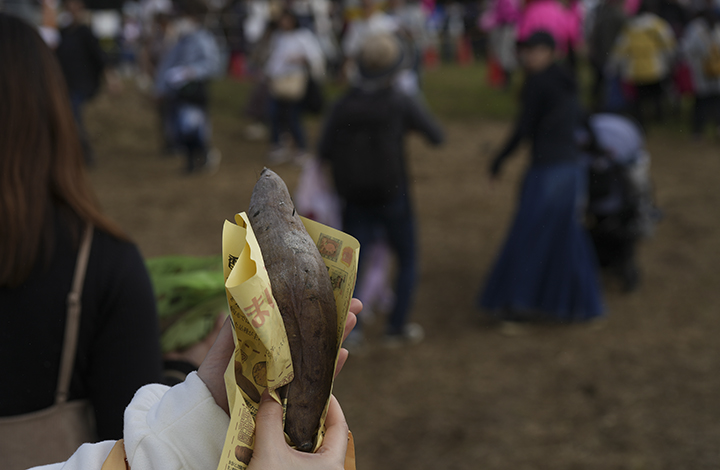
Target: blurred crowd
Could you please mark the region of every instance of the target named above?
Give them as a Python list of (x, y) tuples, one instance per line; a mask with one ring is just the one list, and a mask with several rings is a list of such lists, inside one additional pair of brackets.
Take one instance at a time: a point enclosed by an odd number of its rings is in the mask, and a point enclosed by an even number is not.
[[(187, 170), (216, 165), (220, 155), (209, 147), (209, 133), (202, 111), (206, 108), (204, 87), (196, 84), (189, 100), (196, 112), (184, 112), (181, 120), (172, 117), (178, 107), (169, 96), (189, 83), (225, 75), (256, 80), (257, 84), (245, 111), (254, 122), (245, 130), (249, 138), (270, 138), (270, 162), (306, 157), (308, 150), (301, 115), (322, 107), (322, 83), (328, 80), (352, 81), (354, 58), (364, 37), (381, 31), (399, 35), (410, 54), (397, 85), (412, 95), (421, 93), (423, 69), (441, 62), (488, 61), (488, 81), (496, 87), (509, 87), (518, 68), (517, 44), (534, 32), (546, 29), (557, 41), (557, 54), (577, 73), (580, 64), (588, 64), (593, 109), (629, 113), (645, 128), (654, 120), (663, 120), (669, 109), (676, 110), (684, 97), (691, 97), (695, 104), (690, 123), (695, 137), (701, 140), (711, 123), (716, 134), (720, 119), (720, 30), (717, 26), (720, 9), (718, 0), (482, 0), (478, 1), (392, 0), (126, 0), (95, 0), (81, 18), (97, 38), (106, 64), (117, 76), (132, 76), (141, 87), (158, 97), (166, 152), (176, 151), (177, 140), (195, 141), (182, 147), (193, 147)], [(70, 23), (81, 21), (75, 5), (81, 1), (59, 4), (46, 0), (43, 13), (18, 0), (4, 0), (3, 9), (23, 13), (39, 24), (52, 24), (64, 31)], [(205, 31), (193, 40), (205, 56), (194, 56), (198, 77), (183, 76), (178, 69), (168, 70), (168, 54), (193, 27)], [(271, 85), (286, 98), (302, 89), (304, 101), (295, 107), (272, 101)], [(177, 138), (179, 123), (196, 129), (194, 138)], [(72, 95), (77, 109), (88, 96), (88, 91)], [(48, 20), (47, 7), (58, 11), (57, 20)]]
[(518, 68), (515, 44), (537, 29), (549, 30), (557, 42), (560, 54), (571, 68), (576, 71), (579, 57), (588, 61), (592, 77), (591, 92), (593, 109), (629, 113), (646, 129), (651, 120), (663, 120), (669, 107), (677, 111), (682, 97), (693, 97), (695, 102), (691, 125), (694, 136), (701, 139), (708, 124), (713, 123), (715, 134), (720, 123), (720, 109), (717, 102), (720, 90), (720, 73), (717, 53), (720, 46), (720, 30), (717, 26), (720, 12), (720, 4), (712, 0), (683, 2), (678, 0), (606, 0), (587, 2), (572, 1), (566, 4), (553, 0), (530, 1), (523, 5), (513, 0), (496, 0), (482, 16), (481, 27), (488, 32), (489, 41), (491, 81), (508, 84), (510, 75)]

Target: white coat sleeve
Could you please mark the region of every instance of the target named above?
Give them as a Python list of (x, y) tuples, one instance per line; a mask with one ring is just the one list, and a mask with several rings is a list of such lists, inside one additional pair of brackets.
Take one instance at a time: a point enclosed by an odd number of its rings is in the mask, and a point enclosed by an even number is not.
[(149, 385), (140, 390), (126, 410), (124, 426), (125, 451), (131, 468), (135, 470), (161, 469), (165, 470), (182, 469), (208, 469), (217, 467), (229, 424), (229, 417), (215, 402), (208, 389), (196, 373), (191, 373), (184, 382), (170, 389), (161, 385)]
[(93, 444), (84, 444), (65, 462), (35, 467), (30, 470), (80, 470), (84, 469), (93, 470), (100, 470), (104, 462), (115, 444), (115, 441), (105, 441)]

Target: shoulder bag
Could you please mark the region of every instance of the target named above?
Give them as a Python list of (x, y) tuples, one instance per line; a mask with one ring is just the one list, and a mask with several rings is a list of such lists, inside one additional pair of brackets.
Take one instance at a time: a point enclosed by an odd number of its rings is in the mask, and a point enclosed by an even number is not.
[(301, 101), (306, 91), (308, 77), (303, 71), (299, 71), (290, 74), (272, 78), (270, 81), (270, 95), (280, 101), (295, 102)]
[(22, 470), (34, 466), (65, 461), (85, 442), (94, 442), (96, 437), (93, 408), (88, 400), (67, 401), (72, 371), (75, 360), (80, 320), (82, 291), (92, 240), (93, 227), (89, 224), (84, 231), (81, 247), (78, 254), (71, 291), (67, 298), (67, 316), (58, 382), (54, 405), (45, 409), (21, 415), (0, 418), (0, 468), (7, 470)]

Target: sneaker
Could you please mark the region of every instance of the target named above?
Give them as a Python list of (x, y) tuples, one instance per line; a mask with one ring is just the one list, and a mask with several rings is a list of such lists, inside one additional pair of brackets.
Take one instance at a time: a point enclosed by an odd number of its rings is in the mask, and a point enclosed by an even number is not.
[(219, 169), (220, 164), (222, 157), (221, 152), (216, 148), (212, 148), (207, 154), (205, 163), (202, 169), (206, 174), (212, 175), (216, 173)]
[(383, 342), (385, 347), (392, 349), (399, 348), (406, 345), (413, 345), (422, 342), (425, 337), (424, 327), (416, 323), (410, 323), (404, 326), (402, 334), (386, 334)]

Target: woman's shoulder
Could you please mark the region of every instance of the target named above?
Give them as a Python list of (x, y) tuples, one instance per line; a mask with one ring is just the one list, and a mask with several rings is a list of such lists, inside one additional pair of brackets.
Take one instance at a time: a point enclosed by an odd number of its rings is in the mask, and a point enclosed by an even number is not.
[(111, 249), (119, 251), (126, 250), (137, 250), (137, 246), (135, 242), (121, 239), (110, 233), (97, 227), (94, 227), (93, 232), (93, 244), (97, 243), (98, 244)]
[(137, 270), (141, 265), (144, 269), (144, 262), (139, 248), (134, 242), (120, 239), (96, 227), (93, 232), (93, 236), (91, 254), (91, 259), (95, 258), (102, 267), (122, 272), (129, 270), (133, 271)]
[(154, 313), (154, 298), (152, 290), (152, 285), (145, 260), (139, 248), (135, 243), (117, 238), (110, 234), (96, 228), (94, 232), (93, 243), (87, 269), (87, 286), (93, 293), (100, 305), (104, 305), (105, 311), (124, 309), (130, 304), (135, 311)]

